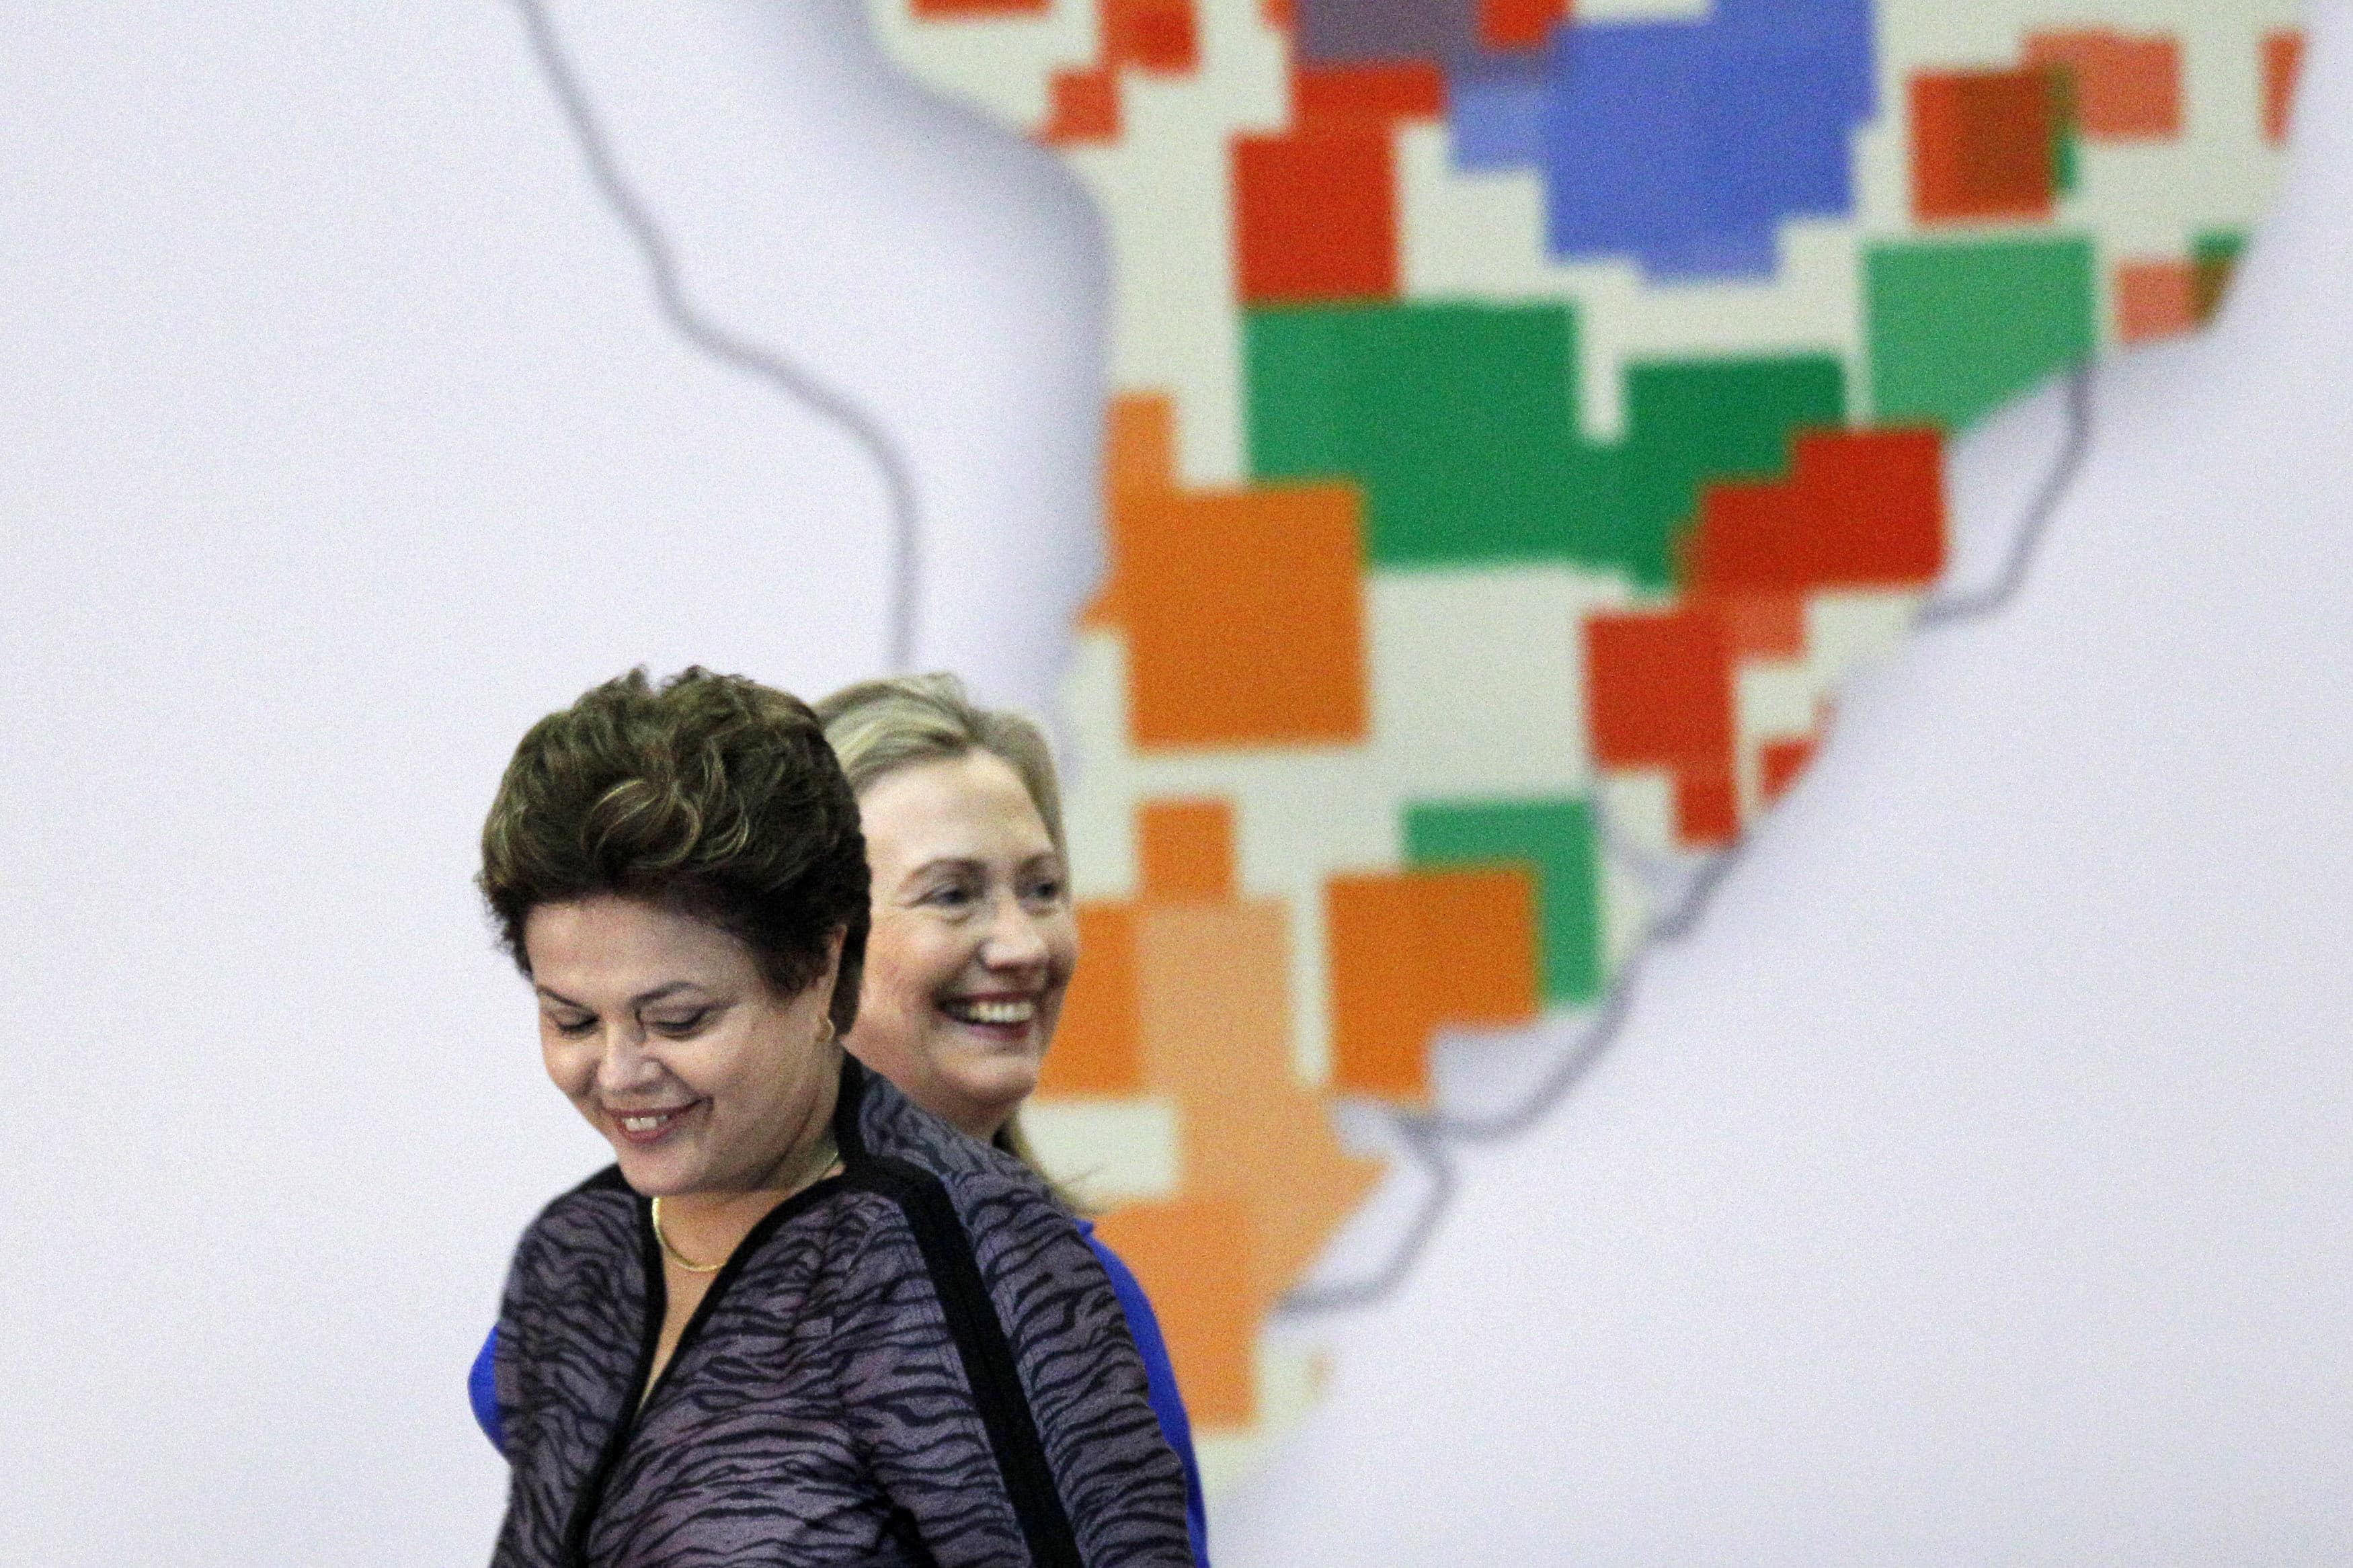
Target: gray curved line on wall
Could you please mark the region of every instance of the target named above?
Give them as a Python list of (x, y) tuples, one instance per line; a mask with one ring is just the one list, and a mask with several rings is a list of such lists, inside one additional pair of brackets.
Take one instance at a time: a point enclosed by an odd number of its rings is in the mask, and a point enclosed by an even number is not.
[[(1397, 1290), (1423, 1254), (1457, 1184), (1451, 1148), (1506, 1142), (1524, 1133), (1562, 1103), (1621, 1036), (1647, 964), (1662, 944), (1684, 941), (1698, 928), (1721, 882), (1739, 862), (1748, 841), (1745, 837), (1732, 847), (1689, 868), (1683, 895), (1654, 923), (1614, 979), (1597, 1015), (1519, 1105), (1492, 1116), (1468, 1117), (1435, 1111), (1397, 1112), (1388, 1120), (1395, 1141), (1421, 1169), (1428, 1185), (1418, 1210), (1382, 1265), (1361, 1279), (1294, 1289), (1277, 1307), (1284, 1317), (1300, 1318), (1370, 1306)], [(2094, 425), (2093, 367), (2080, 364), (2064, 380), (2065, 432), (2061, 449), (2031, 497), (1992, 583), (1972, 593), (1932, 596), (1920, 609), (1914, 625), (1921, 631), (1990, 619), (2007, 609), (2023, 589), (2057, 512), (2079, 479), (2090, 451)], [(1601, 825), (1605, 844), (1617, 837), (1605, 817)], [(1653, 862), (1663, 858), (1641, 851), (1629, 858)]]
[(641, 253), (661, 315), (691, 346), (711, 358), (774, 387), (846, 434), (871, 460), (884, 484), (892, 527), (887, 655), (892, 670), (912, 669), (916, 647), (920, 562), (920, 517), (911, 466), (884, 426), (869, 409), (778, 353), (736, 336), (704, 317), (686, 294), (672, 246), (638, 192), (626, 180), (588, 98), (560, 44), (543, 0), (512, 0), (523, 21), (533, 58), (566, 120), (596, 189)]

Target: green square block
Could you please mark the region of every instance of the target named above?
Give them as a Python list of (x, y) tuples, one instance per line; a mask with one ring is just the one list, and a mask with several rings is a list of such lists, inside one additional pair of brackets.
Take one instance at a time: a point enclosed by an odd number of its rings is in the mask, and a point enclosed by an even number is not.
[(1540, 992), (1547, 1002), (1588, 1002), (1599, 995), (1602, 982), (1602, 931), (1598, 851), (1591, 808), (1584, 799), (1559, 798), (1428, 803), (1409, 805), (1404, 818), (1407, 859), (1416, 868), (1504, 863), (1531, 867), (1538, 890)]
[(1847, 415), (1846, 376), (1842, 363), (1831, 355), (1655, 362), (1630, 366), (1626, 382), (1625, 511), (1617, 555), (1645, 586), (1666, 586), (1675, 580), (1674, 542), (1695, 521), (1703, 485), (1724, 479), (1772, 479), (1787, 473), (1789, 437), (1801, 427), (1845, 426)]
[(1879, 422), (1933, 421), (1957, 432), (2052, 374), (2091, 356), (2097, 340), (2094, 251), (2084, 237), (1889, 245), (1872, 247), (1866, 255), (1866, 289), (1874, 408)]
[(1250, 470), (1257, 479), (1353, 478), (1366, 496), (1368, 557), (1375, 566), (1410, 567), (1569, 559), (1606, 564), (1619, 510), (1615, 457), (1580, 439), (1577, 406), (1577, 326), (1567, 305), (1361, 304), (1248, 311), (1244, 326)]
[(2226, 268), (2235, 267), (2248, 241), (2247, 231), (2232, 229), (2202, 231), (2194, 237), (2192, 247), (2193, 264), (2200, 268), (2216, 267)]
[(1788, 437), (1800, 426), (1844, 425), (1848, 402), (1843, 365), (1832, 355), (1662, 362), (1632, 367), (1627, 378), (1628, 441), (1608, 447), (1583, 439), (1577, 417), (1577, 318), (1568, 305), (1423, 304), (1317, 306), (1250, 310), (1244, 321), (1250, 467), (1254, 479), (1351, 479), (1365, 487), (1370, 564), (1388, 569), (1555, 561), (1624, 571), (1644, 587), (1665, 588), (1674, 582), (1674, 542), (1694, 519), (1701, 485), (1716, 478), (1775, 476), (1786, 470)]
[(2078, 193), (2082, 176), (2082, 136), (2079, 129), (2072, 121), (2063, 121), (2054, 142), (2053, 161), (2053, 182), (2056, 192), (2062, 197), (2071, 196)]
[(2075, 69), (2062, 68), (2052, 72), (2058, 98), (2053, 121), (2052, 174), (2055, 191), (2062, 197), (2076, 195), (2080, 184), (2083, 139), (2081, 124), (2080, 90)]

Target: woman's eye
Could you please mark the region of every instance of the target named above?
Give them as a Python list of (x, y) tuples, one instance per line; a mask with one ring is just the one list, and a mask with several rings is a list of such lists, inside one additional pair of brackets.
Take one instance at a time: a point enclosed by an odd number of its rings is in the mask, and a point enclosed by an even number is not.
[(952, 909), (962, 909), (969, 906), (975, 900), (975, 890), (966, 884), (946, 884), (933, 890), (925, 900), (936, 906)]
[(551, 1018), (550, 1022), (560, 1035), (568, 1037), (583, 1037), (595, 1028), (596, 1021), (593, 1017), (575, 1019)]
[(1036, 901), (1051, 904), (1060, 904), (1065, 894), (1065, 885), (1060, 878), (1045, 878), (1033, 882), (1030, 887), (1029, 897)]
[(664, 1036), (671, 1037), (685, 1037), (699, 1030), (708, 1016), (707, 1011), (700, 1011), (682, 1018), (649, 1019), (649, 1026)]

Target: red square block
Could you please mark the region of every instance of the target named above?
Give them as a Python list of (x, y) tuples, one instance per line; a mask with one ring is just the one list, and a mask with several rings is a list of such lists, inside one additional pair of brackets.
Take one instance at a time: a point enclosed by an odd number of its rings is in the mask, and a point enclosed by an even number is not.
[(1712, 848), (1728, 845), (1738, 837), (1740, 826), (1737, 786), (1729, 767), (1680, 769), (1675, 775), (1675, 799), (1678, 839), (1687, 847)]
[(1759, 749), (1761, 795), (1768, 802), (1778, 798), (1811, 762), (1818, 746), (1817, 739), (1810, 737), (1795, 737), (1766, 742)]
[(1435, 62), (1411, 60), (1338, 65), (1297, 65), (1293, 79), (1294, 116), (1301, 125), (1326, 126), (1342, 123), (1384, 126), (1404, 120), (1438, 118), (1445, 112), (1444, 76)]
[(2048, 218), (2055, 200), (2060, 84), (2050, 70), (2026, 70), (1925, 74), (1914, 77), (1910, 89), (1915, 215), (1926, 222)]
[(1804, 597), (1798, 593), (1744, 594), (1711, 600), (1724, 615), (1730, 639), (1731, 657), (1736, 664), (1752, 659), (1780, 660), (1803, 658), (1808, 642)]
[(1596, 760), (1609, 767), (1666, 766), (1729, 769), (1735, 742), (1731, 637), (1722, 613), (1711, 607), (1689, 606), (1662, 613), (1601, 614), (1588, 619), (1585, 628), (1588, 727)]
[(1947, 521), (1942, 433), (1934, 427), (1891, 427), (1860, 431), (1812, 431), (1800, 434), (1792, 445), (1792, 479), (1822, 522), (1816, 532), (1815, 582), (1823, 586), (1915, 585), (1931, 582), (1943, 569)]
[(1130, 67), (1152, 74), (1185, 74), (1197, 70), (1198, 63), (1197, 22), (1192, 0), (1103, 0), (1102, 16), (1104, 61), (1114, 68)]
[(1398, 216), (1392, 145), (1386, 127), (1306, 128), (1280, 137), (1238, 137), (1233, 147), (1238, 287), (1243, 302), (1252, 304), (1395, 298), (1398, 289)]
[(1116, 141), (1121, 121), (1117, 76), (1109, 67), (1098, 66), (1088, 69), (1058, 71), (1050, 82), (1050, 116), (1038, 136), (1048, 146)]
[(1796, 594), (1811, 585), (1812, 564), (1807, 534), (1811, 521), (1800, 489), (1788, 479), (1715, 481), (1703, 486), (1696, 525), (1679, 542), (1686, 580), (1711, 595)]
[(1535, 48), (1546, 44), (1553, 26), (1560, 21), (1567, 8), (1563, 0), (1480, 0), (1479, 17), (1481, 41), (1489, 50), (1513, 50)]
[(1792, 444), (1791, 478), (1785, 481), (1734, 481), (1709, 485), (1703, 490), (1698, 524), (1683, 544), (1684, 567), (1694, 587), (1722, 595), (1798, 594), (1822, 587), (1907, 586), (1931, 582), (1943, 567), (1946, 522), (1941, 437), (1935, 429), (1899, 427), (1864, 431), (1813, 431), (1800, 434)]

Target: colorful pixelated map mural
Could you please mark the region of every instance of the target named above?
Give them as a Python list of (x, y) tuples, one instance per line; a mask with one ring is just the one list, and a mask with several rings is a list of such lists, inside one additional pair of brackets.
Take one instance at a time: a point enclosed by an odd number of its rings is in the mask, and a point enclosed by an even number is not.
[(1984, 415), (2103, 350), (2192, 331), (2216, 309), (2284, 141), (2301, 39), (2285, 0), (872, 0), (878, 37), (917, 78), (1054, 149), (1098, 203), (1115, 289), (1104, 504), (1113, 569), (1082, 626), (1063, 720), (1076, 751), (1071, 826), (1085, 961), (1030, 1128), (1158, 1302), (1214, 1485), (1307, 1396), (1312, 1379), (1262, 1332), (1383, 1173), (1334, 1131), (1333, 1106), (1428, 1107), (1435, 1037), (1592, 1014), (1668, 908), (1649, 866), (1703, 866), (1798, 778), (1824, 733), (1841, 677), (1903, 635), (1945, 563), (1948, 443)]

